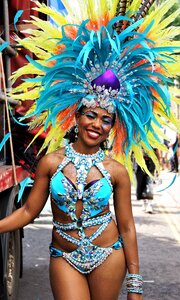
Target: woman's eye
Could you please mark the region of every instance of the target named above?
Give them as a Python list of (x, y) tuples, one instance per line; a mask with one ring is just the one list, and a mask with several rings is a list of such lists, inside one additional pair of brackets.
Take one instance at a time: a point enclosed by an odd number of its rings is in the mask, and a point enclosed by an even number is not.
[(110, 125), (112, 125), (112, 119), (110, 118), (103, 118), (103, 120), (102, 120), (105, 124)]
[(89, 118), (94, 119), (96, 118), (96, 115), (90, 112), (88, 112), (84, 114)]

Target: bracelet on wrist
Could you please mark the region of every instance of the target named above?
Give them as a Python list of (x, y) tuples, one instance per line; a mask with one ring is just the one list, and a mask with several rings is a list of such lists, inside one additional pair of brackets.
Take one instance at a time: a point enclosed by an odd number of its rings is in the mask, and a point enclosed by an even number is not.
[(137, 274), (128, 274), (126, 278), (127, 292), (130, 293), (134, 293), (143, 294), (143, 280), (141, 275)]

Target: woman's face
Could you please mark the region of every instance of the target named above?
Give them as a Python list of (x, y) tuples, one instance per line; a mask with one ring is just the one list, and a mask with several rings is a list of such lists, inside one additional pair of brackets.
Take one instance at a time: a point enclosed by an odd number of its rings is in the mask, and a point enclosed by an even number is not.
[(98, 108), (88, 108), (84, 107), (81, 112), (77, 112), (76, 116), (76, 120), (77, 122), (79, 131), (78, 138), (79, 139), (90, 146), (94, 146), (99, 145), (104, 141), (106, 140), (113, 125), (113, 114), (108, 113), (106, 110), (96, 107)]

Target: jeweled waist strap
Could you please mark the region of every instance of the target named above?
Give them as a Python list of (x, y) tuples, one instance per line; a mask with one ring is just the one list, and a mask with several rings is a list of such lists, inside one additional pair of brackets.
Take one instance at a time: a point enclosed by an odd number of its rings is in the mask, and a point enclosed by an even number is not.
[(81, 228), (92, 227), (90, 226), (100, 225), (104, 223), (104, 222), (108, 222), (109, 223), (112, 218), (112, 216), (111, 212), (109, 212), (101, 216), (91, 218), (91, 219), (86, 220), (82, 221), (83, 220), (79, 219), (77, 221), (70, 223), (66, 223), (68, 224), (61, 223), (55, 220), (53, 220), (53, 224), (55, 228), (61, 230), (65, 231), (74, 230)]

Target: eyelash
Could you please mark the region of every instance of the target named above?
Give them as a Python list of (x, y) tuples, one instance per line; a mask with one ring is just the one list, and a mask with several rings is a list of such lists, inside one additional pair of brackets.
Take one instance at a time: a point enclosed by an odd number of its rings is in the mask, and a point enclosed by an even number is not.
[(85, 114), (86, 116), (92, 119), (95, 119), (96, 117), (96, 116), (90, 113)]
[[(96, 116), (90, 113), (86, 113), (88, 114), (85, 114), (88, 118), (93, 119), (97, 118), (96, 117)], [(110, 120), (102, 119), (102, 122), (106, 124), (111, 125), (112, 121)]]

